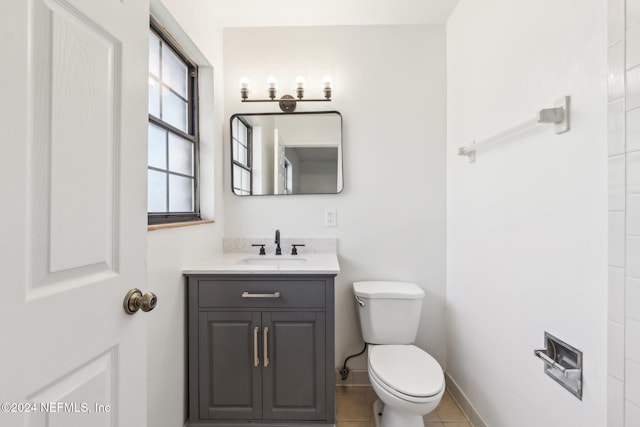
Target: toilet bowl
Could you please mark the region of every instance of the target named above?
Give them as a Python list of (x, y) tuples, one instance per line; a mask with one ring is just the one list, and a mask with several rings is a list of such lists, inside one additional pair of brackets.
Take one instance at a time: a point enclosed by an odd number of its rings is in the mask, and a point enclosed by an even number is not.
[(417, 333), (424, 293), (420, 287), (413, 283), (397, 282), (369, 281), (353, 283), (353, 289), (358, 311), (363, 339), (369, 344), (368, 373), (372, 387), (379, 399), (374, 405), (374, 417), (377, 427), (423, 427), (423, 416), (435, 409), (439, 403), (445, 391), (445, 384), (443, 371), (437, 361), (425, 351), (413, 345)]
[(371, 385), (381, 402), (374, 406), (374, 417), (378, 427), (423, 427), (423, 415), (434, 410), (438, 405), (445, 391), (445, 383), (442, 369), (434, 358), (422, 350), (412, 345), (377, 345), (369, 347), (368, 372)]

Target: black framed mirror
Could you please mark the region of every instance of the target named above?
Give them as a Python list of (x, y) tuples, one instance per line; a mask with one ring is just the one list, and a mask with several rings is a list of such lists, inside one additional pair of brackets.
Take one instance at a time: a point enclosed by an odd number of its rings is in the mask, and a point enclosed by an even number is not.
[(323, 112), (274, 113), (234, 114), (230, 119), (231, 135), (231, 180), (233, 193), (241, 196), (256, 195), (334, 194), (343, 190), (342, 143), (342, 118), (340, 113), (336, 111)]

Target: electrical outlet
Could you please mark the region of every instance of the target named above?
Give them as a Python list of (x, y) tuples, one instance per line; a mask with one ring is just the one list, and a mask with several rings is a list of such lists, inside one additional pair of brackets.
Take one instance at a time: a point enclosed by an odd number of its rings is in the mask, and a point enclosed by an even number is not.
[(337, 226), (337, 222), (336, 209), (326, 209), (325, 212), (325, 226), (328, 227), (335, 227)]

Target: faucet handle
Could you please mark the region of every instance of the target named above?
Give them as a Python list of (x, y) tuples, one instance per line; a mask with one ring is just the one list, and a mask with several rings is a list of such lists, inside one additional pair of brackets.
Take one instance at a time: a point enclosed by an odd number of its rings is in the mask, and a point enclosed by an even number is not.
[(265, 244), (252, 244), (253, 247), (261, 246), (260, 247), (259, 255), (266, 255), (265, 246)]
[(298, 255), (297, 247), (304, 246), (306, 245), (304, 244), (292, 244), (292, 248), (291, 255)]

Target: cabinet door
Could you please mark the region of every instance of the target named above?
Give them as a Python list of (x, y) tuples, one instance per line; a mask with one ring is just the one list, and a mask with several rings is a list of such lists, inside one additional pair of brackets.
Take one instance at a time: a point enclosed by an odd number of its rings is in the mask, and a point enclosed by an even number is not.
[(267, 336), (264, 362), (268, 360), (267, 367), (263, 362), (263, 420), (322, 420), (326, 419), (325, 408), (325, 314), (320, 312), (262, 312), (263, 347), (265, 344), (263, 336)]
[(262, 387), (260, 348), (261, 341), (260, 324), (260, 313), (244, 312), (200, 312), (199, 317), (199, 411), (201, 419), (260, 419), (262, 415), (262, 403), (261, 399)]

